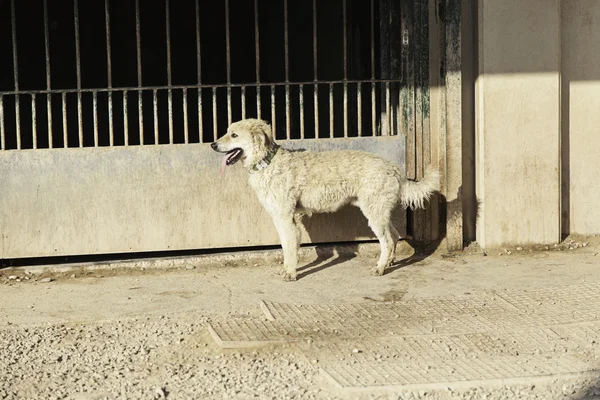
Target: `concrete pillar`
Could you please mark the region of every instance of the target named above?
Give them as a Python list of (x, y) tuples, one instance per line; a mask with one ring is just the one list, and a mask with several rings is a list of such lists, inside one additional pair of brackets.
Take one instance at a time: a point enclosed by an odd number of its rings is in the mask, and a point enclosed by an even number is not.
[(598, 159), (600, 151), (600, 0), (562, 0), (562, 55), (562, 170), (563, 196), (562, 200), (563, 234), (600, 234), (600, 210), (598, 203), (600, 196), (600, 182), (597, 178), (600, 163)]
[(477, 241), (484, 247), (493, 247), (507, 244), (552, 243), (560, 240), (560, 51), (560, 0), (480, 0), (478, 4), (478, 73), (476, 83), (476, 156), (477, 196), (479, 203), (477, 226)]

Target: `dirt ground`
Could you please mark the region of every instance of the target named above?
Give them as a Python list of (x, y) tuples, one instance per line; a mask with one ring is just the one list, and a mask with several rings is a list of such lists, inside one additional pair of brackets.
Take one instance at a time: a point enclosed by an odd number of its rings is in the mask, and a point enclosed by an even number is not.
[[(0, 399), (130, 399), (230, 399), (421, 399), (600, 399), (600, 361), (595, 331), (587, 331), (591, 352), (586, 353), (585, 362), (593, 366), (585, 373), (507, 380), (495, 379), (466, 382), (460, 385), (430, 384), (373, 387), (358, 391), (345, 389), (331, 380), (321, 367), (328, 360), (319, 356), (332, 342), (288, 342), (254, 348), (222, 349), (206, 329), (210, 325), (255, 321), (268, 324), (261, 301), (277, 304), (325, 305), (354, 304), (372, 306), (403, 304), (405, 308), (422, 300), (448, 302), (469, 297), (481, 298), (506, 292), (515, 293), (566, 287), (596, 288), (600, 281), (600, 238), (571, 238), (561, 245), (533, 249), (510, 248), (484, 252), (473, 246), (460, 253), (446, 254), (436, 253), (426, 257), (398, 256), (399, 262), (382, 277), (369, 276), (369, 269), (377, 262), (373, 254), (336, 257), (324, 260), (306, 260), (298, 282), (283, 282), (277, 274), (278, 263), (244, 262), (244, 255), (236, 263), (172, 263), (169, 268), (128, 267), (124, 268), (71, 266), (51, 272), (43, 267), (0, 268)], [(360, 340), (346, 339), (350, 357), (368, 352)], [(582, 302), (555, 303), (571, 309), (556, 314), (583, 312), (586, 303)], [(410, 366), (411, 358), (395, 353), (397, 363)], [(567, 351), (577, 352), (579, 344)]]

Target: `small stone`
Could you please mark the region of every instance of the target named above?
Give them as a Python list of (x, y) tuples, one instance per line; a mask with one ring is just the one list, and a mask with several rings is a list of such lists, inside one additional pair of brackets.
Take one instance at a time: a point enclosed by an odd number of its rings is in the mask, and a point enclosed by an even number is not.
[(16, 280), (17, 278), (18, 277), (14, 275), (11, 275), (7, 278), (10, 280)]
[(361, 350), (360, 350), (356, 348), (355, 348), (351, 351), (355, 354), (357, 354), (361, 353)]
[(196, 268), (194, 265), (186, 265), (186, 270), (192, 270)]
[(54, 281), (54, 279), (50, 277), (46, 277), (48, 278), (43, 278), (38, 282), (44, 283), (48, 283)]
[(76, 276), (77, 275), (73, 274), (69, 277), (74, 278), (76, 278)]
[(517, 247), (516, 249), (517, 251), (521, 251), (524, 249), (521, 247)]

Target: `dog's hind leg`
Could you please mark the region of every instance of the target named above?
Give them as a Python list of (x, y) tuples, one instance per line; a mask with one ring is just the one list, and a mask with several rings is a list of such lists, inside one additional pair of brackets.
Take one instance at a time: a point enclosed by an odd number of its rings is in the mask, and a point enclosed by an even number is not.
[(298, 251), (300, 240), (300, 232), (298, 227), (292, 216), (287, 217), (274, 218), (274, 223), (279, 235), (284, 255), (284, 266), (283, 279), (286, 281), (295, 281), (297, 274), (297, 265)]
[(394, 252), (399, 236), (395, 237), (396, 229), (391, 226), (390, 217), (390, 213), (385, 210), (382, 214), (381, 210), (372, 209), (368, 207), (360, 207), (366, 217), (367, 217), (369, 225), (379, 240), (381, 249), (381, 253), (376, 267), (371, 270), (371, 274), (380, 276), (383, 275), (385, 269), (392, 261)]
[(396, 228), (394, 226), (392, 222), (390, 221), (389, 225), (393, 240), (393, 250), (392, 250), (390, 258), (389, 263), (390, 264), (394, 261), (396, 249), (398, 243), (400, 239), (400, 235)]
[(376, 267), (371, 270), (371, 274), (379, 276), (383, 275), (385, 268), (389, 265), (392, 260), (395, 246), (394, 240), (388, 224), (384, 222), (376, 220), (369, 220), (369, 224), (380, 242), (381, 253)]

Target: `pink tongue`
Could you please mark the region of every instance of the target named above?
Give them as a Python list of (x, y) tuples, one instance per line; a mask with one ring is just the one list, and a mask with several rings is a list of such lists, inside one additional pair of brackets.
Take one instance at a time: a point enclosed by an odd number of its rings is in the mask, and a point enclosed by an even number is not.
[(227, 154), (222, 158), (220, 166), (220, 174), (223, 176), (226, 168), (227, 164), (226, 164), (229, 157), (229, 155)]
[(241, 151), (241, 150), (238, 149), (234, 151), (229, 153), (228, 153), (222, 158), (220, 167), (220, 171), (221, 175), (224, 175), (225, 168), (227, 167), (227, 162), (229, 159), (233, 159), (238, 156)]

